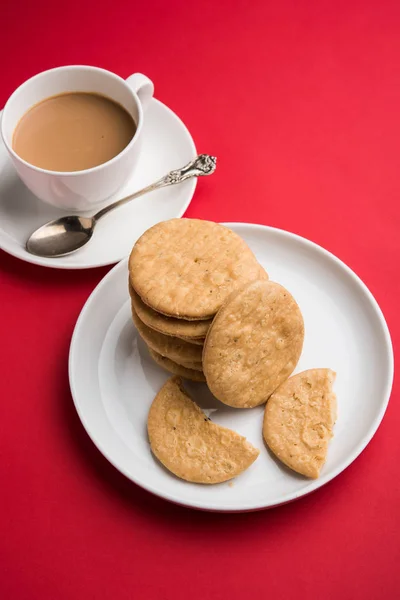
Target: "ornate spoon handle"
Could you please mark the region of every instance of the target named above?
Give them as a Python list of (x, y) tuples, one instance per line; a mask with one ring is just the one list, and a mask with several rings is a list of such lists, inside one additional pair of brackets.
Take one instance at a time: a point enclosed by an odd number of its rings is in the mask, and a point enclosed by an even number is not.
[(154, 183), (130, 195), (107, 206), (95, 214), (92, 218), (96, 221), (112, 210), (142, 195), (160, 188), (180, 183), (190, 178), (195, 177), (212, 175), (216, 168), (216, 157), (205, 154), (200, 154), (196, 158), (180, 169), (174, 170), (170, 172)]

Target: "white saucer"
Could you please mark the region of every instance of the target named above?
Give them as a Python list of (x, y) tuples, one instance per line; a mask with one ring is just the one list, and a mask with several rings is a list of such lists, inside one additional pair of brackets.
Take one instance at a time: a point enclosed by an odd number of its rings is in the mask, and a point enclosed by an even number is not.
[(362, 452), (378, 428), (388, 403), (393, 377), (393, 354), (389, 332), (380, 309), (370, 292), (357, 276), (337, 258), (315, 244), (291, 233), (258, 225), (242, 224), (227, 224), (245, 239), (273, 280), (278, 281), (290, 290), (298, 302), (304, 316), (306, 333), (304, 349), (296, 372), (315, 367), (330, 367), (338, 373), (335, 386), (338, 402), (338, 416), (326, 463), (318, 480), (309, 480), (290, 471), (272, 458), (262, 440), (263, 407), (245, 410), (230, 408), (214, 399), (203, 384), (187, 385), (197, 402), (210, 413), (213, 420), (242, 434), (261, 451), (257, 461), (231, 485), (227, 483), (212, 486), (192, 484), (179, 480), (160, 465), (150, 452), (146, 429), (147, 414), (153, 399), (168, 375), (152, 362), (132, 323), (127, 285), (127, 260), (122, 261), (101, 281), (88, 300), (78, 320), (71, 344), (69, 367), (70, 384), (75, 405), (82, 422), (92, 440), (108, 460), (127, 477), (152, 493), (179, 504), (202, 509), (220, 511), (246, 511), (270, 507), (296, 499), (317, 489), (338, 475)]
[[(25, 243), (30, 234), (42, 224), (66, 213), (40, 201), (25, 187), (18, 177), (8, 156), (2, 140), (0, 140), (0, 248), (9, 253), (25, 261), (49, 267), (67, 269), (80, 269), (103, 266), (117, 262), (128, 255), (136, 239), (148, 228), (159, 221), (182, 216), (191, 201), (197, 182), (196, 177), (181, 184), (150, 193), (112, 212), (98, 223), (94, 236), (88, 245), (74, 254), (61, 258), (43, 258), (30, 255), (25, 248)], [(117, 199), (142, 188), (156, 180), (171, 170), (183, 166), (197, 154), (194, 142), (188, 130), (179, 118), (166, 106), (154, 98), (147, 109), (144, 126), (142, 151), (137, 168), (131, 179), (123, 189), (118, 192)]]

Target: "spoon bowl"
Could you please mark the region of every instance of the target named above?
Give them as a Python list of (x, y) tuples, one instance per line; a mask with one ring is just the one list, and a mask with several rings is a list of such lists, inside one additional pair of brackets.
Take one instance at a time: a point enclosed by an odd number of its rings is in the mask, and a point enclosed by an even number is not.
[(95, 221), (94, 217), (82, 217), (73, 215), (71, 216), (63, 217), (49, 222), (38, 229), (30, 236), (26, 244), (27, 250), (32, 254), (49, 258), (67, 255), (79, 249), (89, 242), (93, 234)]

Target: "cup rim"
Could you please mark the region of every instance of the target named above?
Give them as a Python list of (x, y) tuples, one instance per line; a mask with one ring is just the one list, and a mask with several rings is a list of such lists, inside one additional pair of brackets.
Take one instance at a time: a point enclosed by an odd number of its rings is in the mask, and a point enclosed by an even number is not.
[[(98, 67), (87, 65), (64, 65), (66, 66), (56, 67), (40, 72), (26, 80), (19, 86), (14, 91), (9, 97), (4, 106), (1, 117), (0, 131), (1, 137), (9, 153), (19, 162), (37, 172), (49, 175), (72, 177), (96, 172), (115, 162), (122, 156), (128, 152), (139, 136), (143, 123), (143, 109), (140, 101), (135, 91), (127, 84), (126, 80), (109, 70)], [(7, 109), (10, 105), (15, 95), (31, 82), (53, 72), (69, 70), (78, 70), (84, 69), (101, 72), (111, 77), (120, 83), (123, 83), (128, 89), (132, 95), (136, 103), (138, 111), (138, 121), (136, 130), (131, 140), (125, 148), (115, 156), (109, 160), (94, 167), (87, 169), (76, 171), (58, 171), (41, 168), (30, 163), (19, 156), (8, 142), (5, 135), (4, 128), (5, 118)]]

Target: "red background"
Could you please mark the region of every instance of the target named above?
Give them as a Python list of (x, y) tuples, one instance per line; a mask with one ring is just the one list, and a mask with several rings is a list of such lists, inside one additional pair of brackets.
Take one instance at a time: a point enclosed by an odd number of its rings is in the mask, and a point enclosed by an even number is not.
[[(0, 103), (25, 79), (46, 68), (82, 62), (104, 67), (125, 76), (140, 70), (155, 80), (157, 97), (174, 109), (191, 130), (198, 149), (219, 156), (219, 170), (212, 180), (200, 183), (187, 215), (222, 221), (250, 221), (286, 228), (321, 244), (350, 265), (370, 287), (386, 315), (395, 346), (400, 342), (399, 294), (400, 222), (399, 194), (400, 86), (400, 5), (398, 1), (342, 0), (287, 1), (187, 1), (39, 2), (5, 0), (2, 7)], [(307, 498), (274, 510), (242, 515), (207, 514), (173, 506), (142, 491), (112, 468), (91, 443), (74, 412), (67, 377), (68, 347), (74, 324), (85, 299), (108, 269), (79, 272), (56, 271), (28, 265), (0, 252), (1, 303), (0, 532), (0, 597), (6, 599), (215, 599), (264, 598), (341, 600), (395, 598), (400, 596), (400, 568), (399, 385), (395, 385), (388, 411), (376, 436), (360, 458), (337, 479)]]

